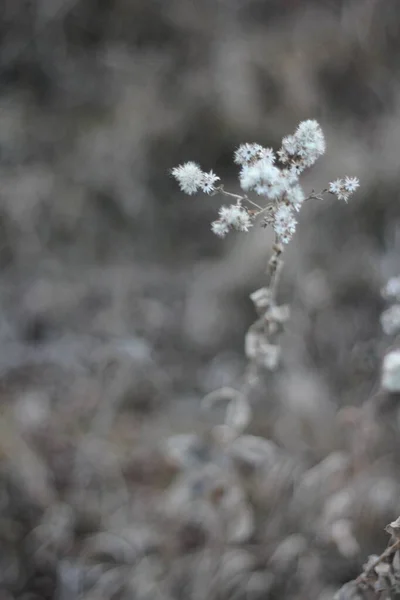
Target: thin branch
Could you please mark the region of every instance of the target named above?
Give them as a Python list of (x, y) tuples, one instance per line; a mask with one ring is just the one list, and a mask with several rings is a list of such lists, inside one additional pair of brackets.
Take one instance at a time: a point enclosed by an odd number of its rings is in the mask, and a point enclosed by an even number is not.
[(242, 201), (244, 200), (248, 202), (260, 210), (264, 210), (261, 206), (256, 203), (248, 198), (246, 194), (244, 196), (232, 193), (225, 190), (223, 185), (221, 185), (215, 189), (215, 193), (219, 192), (226, 196), (235, 198), (236, 199)]
[(373, 572), (376, 567), (382, 562), (388, 558), (395, 552), (400, 548), (400, 537), (392, 545), (388, 546), (382, 554), (358, 576), (356, 580), (355, 579), (356, 584), (366, 583), (366, 581)]

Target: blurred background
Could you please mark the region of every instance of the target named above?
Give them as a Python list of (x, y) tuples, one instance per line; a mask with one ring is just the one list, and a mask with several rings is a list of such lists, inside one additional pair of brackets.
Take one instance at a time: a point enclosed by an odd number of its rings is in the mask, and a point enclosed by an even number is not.
[[(379, 293), (386, 280), (399, 273), (400, 11), (397, 0), (2, 0), (0, 10), (0, 502), (0, 599), (150, 598), (327, 599), (358, 572), (370, 553), (383, 551), (388, 537), (382, 529), (400, 513), (399, 400), (379, 392), (381, 356), (396, 341), (383, 336), (379, 320), (385, 305)], [(270, 231), (260, 228), (247, 235), (233, 234), (221, 241), (209, 231), (222, 199), (182, 195), (168, 170), (190, 159), (217, 173), (230, 191), (239, 189), (232, 151), (241, 143), (252, 142), (275, 147), (304, 119), (318, 119), (327, 139), (327, 152), (303, 178), (304, 191), (321, 190), (331, 181), (346, 174), (360, 178), (361, 186), (348, 205), (331, 199), (306, 203), (297, 232), (287, 251), (280, 295), (293, 309), (283, 340), (283, 364), (278, 372), (265, 377), (252, 400), (256, 418), (248, 429), (273, 443), (274, 459), (245, 488), (256, 525), (244, 538), (212, 548), (220, 569), (211, 586), (206, 522), (192, 514), (164, 514), (170, 487), (186, 476), (162, 448), (169, 435), (200, 433), (199, 400), (218, 386), (237, 385), (246, 367), (242, 338), (255, 317), (249, 293), (263, 285), (272, 242)]]

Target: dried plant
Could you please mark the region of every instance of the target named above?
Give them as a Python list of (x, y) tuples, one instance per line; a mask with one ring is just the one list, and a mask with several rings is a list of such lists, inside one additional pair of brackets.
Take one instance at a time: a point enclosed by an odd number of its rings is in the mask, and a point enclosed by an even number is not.
[(289, 317), (289, 306), (277, 306), (276, 299), (280, 274), (282, 269), (284, 248), (291, 240), (296, 230), (297, 223), (295, 216), (306, 201), (314, 199), (322, 201), (324, 194), (329, 193), (346, 202), (359, 186), (357, 177), (348, 177), (331, 182), (327, 188), (318, 193), (313, 190), (306, 196), (299, 182), (299, 178), (305, 169), (312, 166), (325, 151), (325, 139), (320, 125), (314, 120), (308, 120), (300, 123), (294, 134), (283, 138), (281, 148), (275, 153), (272, 148), (265, 148), (256, 143), (244, 143), (235, 151), (234, 160), (240, 167), (239, 179), (241, 188), (246, 192), (254, 192), (261, 198), (256, 202), (246, 194), (240, 195), (226, 191), (223, 185), (216, 185), (220, 178), (211, 171), (206, 174), (195, 162), (188, 162), (172, 169), (172, 174), (177, 180), (182, 191), (190, 195), (200, 191), (214, 195), (220, 194), (236, 201), (232, 204), (219, 208), (219, 218), (211, 224), (211, 230), (223, 239), (231, 229), (247, 233), (258, 220), (263, 228), (272, 226), (275, 233), (275, 241), (267, 269), (268, 284), (254, 292), (251, 296), (259, 317), (251, 327), (246, 337), (245, 349), (252, 368), (260, 366), (273, 370), (278, 366), (280, 350), (278, 340), (282, 327)]
[[(287, 487), (293, 485), (295, 468), (291, 462), (288, 471), (284, 469), (288, 459), (273, 442), (258, 436), (243, 435), (251, 417), (251, 391), (262, 369), (274, 370), (278, 367), (280, 354), (279, 338), (285, 323), (289, 318), (289, 307), (276, 302), (280, 274), (283, 266), (284, 249), (294, 235), (297, 223), (295, 215), (306, 201), (314, 199), (322, 201), (324, 194), (329, 193), (346, 202), (359, 185), (358, 178), (347, 176), (332, 182), (319, 193), (304, 194), (298, 179), (306, 168), (312, 166), (325, 150), (325, 138), (317, 121), (308, 120), (301, 123), (294, 134), (283, 138), (281, 148), (277, 153), (258, 144), (243, 144), (235, 151), (234, 160), (240, 167), (239, 179), (241, 188), (246, 192), (254, 191), (261, 199), (256, 202), (246, 194), (238, 195), (227, 191), (213, 172), (206, 173), (195, 163), (189, 162), (171, 170), (183, 191), (190, 195), (200, 190), (207, 194), (220, 194), (236, 201), (219, 209), (219, 218), (212, 223), (211, 230), (222, 239), (233, 229), (247, 233), (258, 220), (263, 228), (272, 226), (275, 233), (275, 241), (267, 268), (268, 284), (250, 295), (259, 316), (246, 335), (245, 350), (249, 363), (241, 389), (223, 388), (207, 395), (202, 402), (203, 409), (209, 411), (221, 403), (226, 405), (226, 411), (218, 425), (214, 421), (203, 438), (197, 435), (182, 435), (171, 438), (167, 445), (167, 453), (182, 472), (167, 494), (167, 509), (177, 516), (189, 511), (188, 518), (200, 520), (207, 533), (216, 535), (216, 523), (219, 530), (219, 544), (243, 543), (250, 540), (255, 532), (257, 517), (249, 497), (254, 501), (273, 482), (276, 494), (287, 495)], [(351, 556), (359, 550), (349, 520), (339, 519), (332, 522), (330, 535), (344, 556)], [(294, 540), (288, 537), (287, 546), (278, 547), (271, 559), (272, 565), (287, 561), (286, 554), (296, 553)], [(304, 538), (299, 537), (299, 552), (303, 552)], [(261, 484), (263, 471), (268, 473), (268, 479)], [(273, 473), (275, 468), (281, 475), (274, 480)], [(274, 497), (270, 488), (268, 494), (270, 503)], [(295, 503), (297, 511), (301, 501), (300, 496)], [(340, 460), (339, 472), (344, 470)]]

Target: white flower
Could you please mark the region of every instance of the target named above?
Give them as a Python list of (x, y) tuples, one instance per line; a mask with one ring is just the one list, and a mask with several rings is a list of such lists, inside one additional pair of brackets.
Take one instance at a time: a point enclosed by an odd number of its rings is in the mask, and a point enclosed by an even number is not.
[(325, 152), (325, 139), (321, 128), (317, 121), (313, 120), (307, 120), (300, 123), (294, 135), (295, 141), (296, 139), (297, 152), (303, 159), (306, 166), (311, 166), (317, 159), (320, 156)]
[(214, 233), (219, 237), (224, 238), (229, 231), (229, 227), (227, 223), (224, 221), (218, 220), (211, 223), (211, 228), (213, 232)]
[(219, 212), (220, 218), (226, 222), (230, 225), (231, 225), (233, 220), (234, 222), (240, 212), (241, 208), (241, 206), (237, 204), (236, 205), (224, 206), (224, 205), (220, 207)]
[(196, 193), (200, 188), (204, 193), (211, 194), (215, 189), (215, 184), (220, 178), (211, 171), (208, 173), (202, 171), (197, 163), (191, 161), (172, 169), (171, 171), (172, 175), (176, 178), (182, 191), (183, 191), (190, 195)]
[(358, 178), (346, 176), (345, 180), (339, 179), (329, 183), (329, 192), (336, 195), (339, 200), (343, 200), (347, 202), (350, 196), (359, 186), (359, 182)]
[(301, 206), (304, 201), (305, 197), (302, 189), (300, 185), (296, 185), (289, 188), (286, 192), (286, 198), (293, 207), (297, 212), (300, 210)]
[(264, 195), (270, 199), (278, 199), (286, 187), (286, 182), (279, 169), (273, 165), (270, 161), (265, 158), (263, 158), (254, 163), (243, 166), (239, 178), (242, 189), (247, 190), (255, 190), (257, 194)]
[(239, 148), (235, 151), (234, 156), (234, 162), (237, 164), (243, 165), (249, 162), (255, 158), (260, 158), (265, 150), (261, 145), (255, 143), (249, 144), (251, 143), (246, 143), (239, 146)]
[(212, 193), (215, 189), (215, 182), (221, 179), (213, 173), (213, 170), (208, 173), (203, 172), (202, 183), (200, 186), (203, 192), (204, 192), (208, 194)]
[(274, 230), (278, 236), (280, 241), (285, 244), (289, 243), (296, 229), (297, 222), (294, 218), (290, 207), (285, 204), (281, 204), (276, 211), (274, 215), (274, 222), (273, 224)]
[(219, 219), (211, 224), (211, 228), (214, 233), (220, 237), (225, 237), (231, 227), (239, 231), (247, 232), (252, 225), (251, 219), (247, 211), (242, 207), (239, 200), (237, 204), (228, 206), (221, 206), (219, 210)]
[(307, 120), (300, 123), (294, 135), (290, 135), (283, 138), (282, 143), (282, 148), (278, 151), (278, 155), (282, 163), (285, 164), (290, 161), (295, 166), (298, 173), (304, 170), (304, 168), (311, 166), (325, 151), (325, 139), (320, 126), (315, 120)]
[(359, 179), (356, 177), (352, 177), (346, 176), (344, 183), (344, 187), (349, 193), (353, 193), (359, 186)]
[(382, 313), (380, 319), (383, 330), (385, 334), (390, 335), (397, 333), (400, 329), (400, 304), (395, 304), (389, 308)]
[(334, 181), (329, 183), (329, 191), (334, 194), (336, 195), (340, 194), (343, 187), (343, 183), (344, 183), (342, 179), (338, 179)]
[(235, 204), (237, 205), (223, 206), (221, 207), (219, 213), (221, 221), (222, 220), (230, 226), (240, 231), (247, 231), (252, 225), (250, 217), (246, 210), (239, 204)]
[(282, 147), (285, 152), (289, 155), (294, 155), (299, 152), (298, 151), (298, 146), (296, 138), (292, 135), (288, 135), (290, 136), (285, 136), (282, 140)]
[(295, 166), (290, 166), (292, 167), (284, 169), (281, 171), (281, 175), (284, 179), (287, 186), (288, 187), (297, 183), (299, 178), (299, 175)]
[(276, 159), (275, 154), (272, 148), (262, 148), (260, 152), (260, 158), (263, 158), (273, 164), (273, 162), (274, 164)]
[(350, 192), (347, 191), (345, 187), (345, 183), (343, 179), (338, 179), (334, 181), (329, 183), (329, 192), (336, 195), (339, 200), (343, 200), (347, 202), (350, 196)]
[(190, 195), (194, 194), (202, 186), (204, 178), (204, 174), (200, 168), (195, 162), (190, 161), (172, 169), (171, 173), (177, 180), (182, 191)]
[(254, 188), (257, 183), (259, 179), (259, 173), (258, 168), (255, 164), (248, 165), (244, 165), (241, 170), (239, 176), (240, 185), (243, 190), (247, 191)]
[(288, 162), (289, 158), (289, 156), (287, 152), (282, 147), (277, 153), (280, 161), (282, 164), (286, 164)]
[(233, 223), (233, 225), (237, 230), (247, 232), (252, 225), (252, 223), (250, 217), (247, 212), (243, 210), (237, 218), (235, 223)]

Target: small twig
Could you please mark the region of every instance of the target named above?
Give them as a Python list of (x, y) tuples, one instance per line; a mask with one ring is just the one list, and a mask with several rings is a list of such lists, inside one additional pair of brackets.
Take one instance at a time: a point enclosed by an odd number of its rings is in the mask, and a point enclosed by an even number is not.
[(259, 205), (250, 199), (245, 194), (244, 196), (232, 193), (225, 190), (223, 185), (220, 185), (220, 186), (216, 188), (214, 194), (219, 192), (226, 196), (231, 197), (232, 197), (238, 200), (243, 201), (243, 200), (248, 202), (257, 208), (262, 211), (266, 209), (264, 207), (264, 209)]
[(257, 217), (261, 214), (266, 211), (271, 211), (273, 209), (273, 205), (271, 204), (269, 204), (263, 208), (262, 208), (253, 216)]
[(328, 193), (329, 191), (327, 187), (320, 192), (315, 194), (315, 190), (312, 190), (310, 194), (305, 198), (305, 202), (306, 201), (313, 199), (323, 201), (323, 194)]
[(275, 238), (275, 242), (273, 246), (273, 253), (268, 263), (268, 267), (267, 271), (270, 277), (269, 286), (270, 291), (271, 295), (271, 300), (274, 302), (277, 291), (280, 276), (283, 264), (283, 261), (279, 258), (283, 251), (282, 245), (279, 242), (278, 236), (276, 234)]

